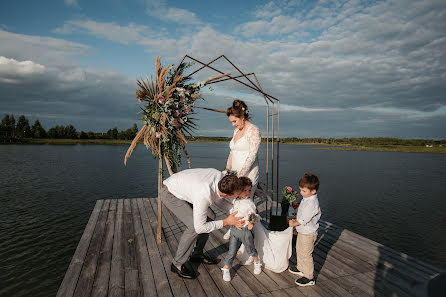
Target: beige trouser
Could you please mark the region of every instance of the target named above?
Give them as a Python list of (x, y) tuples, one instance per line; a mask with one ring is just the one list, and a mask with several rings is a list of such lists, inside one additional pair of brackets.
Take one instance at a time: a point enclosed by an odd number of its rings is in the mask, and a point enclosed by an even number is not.
[(309, 279), (313, 279), (314, 267), (313, 259), (312, 255), (314, 248), (314, 244), (316, 239), (316, 235), (312, 234), (306, 234), (298, 233), (296, 244), (297, 265), (297, 269), (302, 272), (303, 272), (305, 277)]

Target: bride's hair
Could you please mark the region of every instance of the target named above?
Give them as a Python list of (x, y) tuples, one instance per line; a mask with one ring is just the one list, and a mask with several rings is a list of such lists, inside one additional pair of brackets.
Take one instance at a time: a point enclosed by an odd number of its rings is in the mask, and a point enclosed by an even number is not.
[(236, 116), (234, 117), (240, 118), (243, 116), (245, 120), (246, 120), (250, 119), (247, 105), (246, 104), (244, 101), (236, 99), (235, 101), (234, 99), (232, 106), (227, 109), (226, 113), (228, 117), (231, 115)]

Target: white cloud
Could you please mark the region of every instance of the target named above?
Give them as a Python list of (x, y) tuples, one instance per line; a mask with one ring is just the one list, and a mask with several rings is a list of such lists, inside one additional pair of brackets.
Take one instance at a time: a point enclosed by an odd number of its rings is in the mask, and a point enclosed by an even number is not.
[(180, 8), (172, 7), (168, 7), (165, 0), (146, 0), (147, 7), (146, 11), (149, 16), (155, 17), (165, 22), (173, 22), (183, 24), (197, 25), (202, 23), (198, 18), (196, 14), (188, 10)]
[(151, 34), (151, 32), (147, 26), (136, 25), (131, 23), (125, 26), (119, 25), (113, 22), (98, 22), (91, 20), (69, 20), (60, 28), (56, 28), (53, 32), (64, 34), (69, 34), (75, 32), (87, 33), (97, 37), (124, 44), (135, 43), (146, 35)]
[(77, 0), (64, 0), (65, 5), (69, 6), (70, 7), (74, 7), (79, 8), (79, 4), (78, 4)]
[(0, 29), (0, 55), (18, 60), (30, 60), (37, 63), (51, 65), (55, 64), (66, 63), (67, 58), (79, 55), (86, 55), (90, 53), (90, 49), (88, 46), (78, 43), (54, 38), (11, 33)]

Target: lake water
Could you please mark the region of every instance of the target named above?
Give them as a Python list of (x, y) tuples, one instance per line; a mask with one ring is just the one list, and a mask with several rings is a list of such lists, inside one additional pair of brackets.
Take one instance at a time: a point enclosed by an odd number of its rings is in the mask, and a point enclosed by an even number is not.
[[(137, 147), (127, 165), (123, 166), (123, 158), (129, 146), (80, 145), (0, 145), (0, 296), (55, 296), (97, 199), (148, 197), (155, 197), (157, 188), (157, 162), (142, 145)], [(442, 268), (446, 268), (446, 155), (438, 154), (314, 150), (312, 146), (280, 145), (280, 187), (287, 185), (295, 187), (300, 176), (309, 171), (319, 176), (321, 184), (318, 194), (322, 211), (322, 218), (378, 242)], [(223, 169), (229, 152), (228, 145), (223, 143), (190, 143), (188, 147), (193, 167), (211, 167)], [(265, 167), (265, 147), (262, 147), (259, 156), (262, 173)]]

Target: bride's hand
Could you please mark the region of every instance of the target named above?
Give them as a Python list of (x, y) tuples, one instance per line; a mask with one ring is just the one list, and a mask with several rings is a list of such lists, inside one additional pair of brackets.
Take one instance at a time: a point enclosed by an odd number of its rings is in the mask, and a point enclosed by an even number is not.
[(245, 222), (242, 217), (236, 217), (236, 215), (238, 212), (239, 211), (235, 211), (227, 217), (228, 218), (223, 219), (223, 226), (227, 226), (228, 225), (237, 227), (239, 229), (243, 226)]

